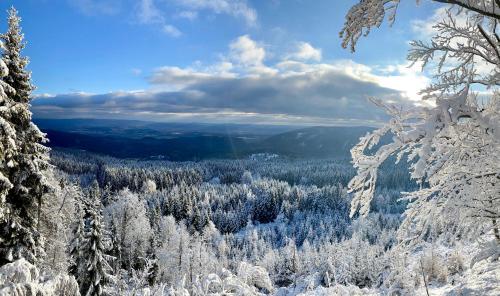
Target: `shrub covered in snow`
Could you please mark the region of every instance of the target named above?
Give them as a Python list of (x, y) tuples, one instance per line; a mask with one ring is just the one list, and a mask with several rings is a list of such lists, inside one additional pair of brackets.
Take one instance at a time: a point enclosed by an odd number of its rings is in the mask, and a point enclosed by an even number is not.
[(71, 276), (61, 274), (49, 279), (45, 279), (39, 275), (39, 271), (36, 267), (24, 259), (20, 259), (18, 260), (0, 267), (0, 295), (24, 296), (25, 295), (56, 296), (60, 295), (71, 296), (80, 296), (78, 285), (75, 279)]

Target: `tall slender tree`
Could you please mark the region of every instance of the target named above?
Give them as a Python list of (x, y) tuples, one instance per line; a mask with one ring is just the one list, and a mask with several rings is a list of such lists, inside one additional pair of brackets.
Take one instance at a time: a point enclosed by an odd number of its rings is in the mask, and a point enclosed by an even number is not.
[[(9, 85), (4, 82), (2, 78), (8, 75), (8, 69), (2, 57), (0, 59), (0, 220), (3, 225), (10, 211), (8, 206), (6, 203), (6, 198), (10, 190), (13, 186), (9, 178), (9, 173), (13, 164), (13, 159), (16, 152), (17, 151), (15, 143), (15, 131), (10, 119), (11, 117), (12, 103), (9, 99), (8, 95), (12, 93), (13, 89)], [(3, 237), (0, 241), (0, 253), (3, 257), (7, 256), (7, 250), (4, 250), (3, 245)], [(0, 41), (0, 49), (4, 50), (4, 45)]]
[(106, 284), (112, 280), (111, 273), (111, 267), (108, 262), (111, 257), (105, 254), (106, 249), (104, 242), (104, 237), (102, 225), (102, 207), (99, 189), (96, 181), (88, 192), (85, 202), (85, 207), (83, 219), (83, 239), (81, 243), (76, 246), (77, 250), (73, 252), (77, 257), (73, 259), (84, 267), (80, 269), (76, 268), (76, 277), (79, 284), (81, 295), (92, 296), (103, 295)]
[(25, 45), (24, 38), (20, 26), (20, 19), (15, 8), (11, 8), (8, 12), (8, 31), (0, 36), (4, 45), (2, 57), (6, 67), (3, 71), (2, 83), (9, 88), (9, 93), (3, 104), (6, 108), (2, 110), (2, 118), (10, 124), (2, 123), (4, 132), (9, 138), (4, 161), (5, 166), (1, 176), (9, 181), (4, 189), (8, 188), (5, 197), (5, 205), (8, 209), (0, 222), (0, 266), (22, 257), (35, 264), (42, 251), (42, 240), (37, 229), (42, 198), (50, 187), (44, 175), (44, 171), (48, 169), (48, 148), (41, 144), (46, 141), (45, 136), (32, 121), (32, 115), (29, 110), (31, 97), (30, 96), (34, 88), (31, 82), (31, 74), (26, 68), (29, 62), (28, 58), (22, 56), (21, 52)]
[(24, 40), (24, 35), (20, 26), (21, 19), (18, 15), (18, 11), (12, 6), (8, 11), (8, 31), (1, 36), (5, 46), (5, 50), (3, 56), (9, 71), (8, 75), (4, 77), (4, 81), (6, 82), (16, 90), (16, 93), (12, 95), (12, 99), (17, 102), (24, 103), (30, 103), (30, 95), (35, 88), (31, 81), (31, 72), (26, 69), (26, 68), (29, 63), (29, 58), (21, 55), (21, 51), (25, 48), (26, 44)]
[(83, 233), (85, 227), (81, 207), (81, 201), (77, 200), (75, 205), (77, 218), (74, 222), (72, 232), (72, 237), (69, 246), (69, 255), (71, 260), (67, 271), (77, 279), (83, 274), (83, 263), (82, 244), (84, 240)]

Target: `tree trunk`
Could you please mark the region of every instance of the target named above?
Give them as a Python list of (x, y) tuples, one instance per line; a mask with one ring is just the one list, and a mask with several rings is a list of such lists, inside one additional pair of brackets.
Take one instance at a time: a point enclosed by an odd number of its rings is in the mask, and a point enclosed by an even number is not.
[[(498, 244), (500, 244), (500, 233), (496, 218), (492, 218), (493, 229), (494, 235)], [(489, 201), (490, 205), (494, 210), (493, 200), (491, 199), (494, 199), (490, 196)], [(494, 183), (492, 183), (493, 185), (494, 187)]]
[(492, 219), (493, 229), (494, 235), (496, 239), (498, 244), (500, 244), (500, 232), (498, 226), (497, 221), (496, 219)]
[(41, 212), (41, 197), (39, 197), (38, 200), (37, 218), (37, 231), (39, 234), (40, 230), (40, 226)]
[(420, 258), (420, 263), (422, 276), (423, 278), (426, 291), (427, 296), (430, 296), (428, 289), (427, 280), (425, 276), (425, 273), (423, 267), (422, 258)]

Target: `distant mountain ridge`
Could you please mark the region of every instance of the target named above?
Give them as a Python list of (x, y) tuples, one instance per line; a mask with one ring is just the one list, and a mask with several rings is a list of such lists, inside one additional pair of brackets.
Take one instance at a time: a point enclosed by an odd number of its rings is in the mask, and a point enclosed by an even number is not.
[(205, 124), (163, 123), (155, 123), (135, 121), (95, 120), (78, 120), (36, 120), (39, 127), (48, 134), (49, 146), (56, 148), (63, 148), (80, 149), (92, 152), (122, 158), (132, 158), (165, 159), (176, 161), (199, 160), (213, 158), (241, 158), (257, 153), (271, 153), (294, 158), (350, 158), (349, 150), (358, 141), (360, 136), (373, 129), (368, 127), (311, 127), (295, 129), (288, 126), (241, 125), (236, 124), (218, 125)]
[(284, 125), (237, 124), (186, 123), (172, 122), (151, 122), (132, 120), (98, 119), (34, 119), (34, 121), (41, 129), (53, 130), (67, 132), (76, 132), (84, 134), (121, 136), (129, 138), (139, 138), (151, 136), (160, 137), (176, 137), (183, 134), (189, 134), (232, 135), (246, 135), (267, 136), (297, 129), (297, 127)]
[(275, 153), (295, 157), (311, 157), (315, 158), (334, 157), (350, 158), (350, 149), (358, 142), (360, 137), (373, 129), (368, 127), (311, 127), (287, 132), (272, 136), (263, 140), (260, 144), (260, 149), (266, 152)]

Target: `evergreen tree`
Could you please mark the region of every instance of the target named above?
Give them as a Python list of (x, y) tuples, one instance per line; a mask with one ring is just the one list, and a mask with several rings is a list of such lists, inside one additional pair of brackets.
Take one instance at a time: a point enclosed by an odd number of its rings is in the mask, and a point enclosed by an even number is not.
[(73, 275), (76, 279), (81, 278), (84, 271), (82, 262), (83, 264), (82, 244), (84, 240), (83, 231), (85, 226), (81, 211), (81, 207), (77, 201), (76, 207), (76, 211), (77, 219), (74, 223), (72, 231), (72, 238), (70, 242), (69, 249), (69, 253), (71, 260), (68, 270), (69, 274)]
[(288, 286), (292, 284), (296, 284), (295, 281), (297, 275), (298, 269), (298, 261), (297, 250), (294, 239), (289, 239), (286, 245), (281, 252), (279, 264), (277, 268), (277, 277), (276, 281), (279, 286)]
[(110, 265), (108, 264), (109, 256), (105, 254), (105, 247), (103, 239), (103, 231), (101, 223), (102, 218), (100, 197), (98, 185), (95, 182), (88, 193), (83, 220), (84, 221), (83, 240), (80, 253), (83, 257), (84, 265), (84, 269), (82, 273), (78, 274), (77, 280), (79, 284), (81, 295), (91, 296), (104, 294), (105, 285), (111, 281), (111, 277), (110, 273), (111, 269)]
[[(12, 102), (9, 98), (8, 95), (12, 94), (13, 89), (1, 79), (0, 80), (0, 222), (2, 229), (8, 225), (7, 220), (10, 215), (10, 208), (6, 202), (8, 194), (13, 185), (9, 177), (11, 169), (14, 165), (14, 156), (17, 151), (17, 148), (15, 144), (15, 131), (12, 122), (9, 121), (12, 116)], [(4, 230), (0, 230), (2, 240), (0, 240), (0, 266), (12, 260), (12, 249), (3, 241), (7, 238)], [(2, 78), (8, 75), (8, 69), (2, 57), (0, 60), (0, 78)], [(3, 43), (0, 42), (0, 47), (4, 49)]]
[(4, 81), (16, 90), (16, 93), (11, 97), (15, 102), (24, 103), (30, 103), (30, 95), (35, 88), (31, 82), (31, 73), (25, 69), (29, 62), (29, 58), (21, 56), (21, 51), (25, 48), (24, 35), (21, 31), (20, 24), (21, 20), (16, 9), (12, 6), (8, 11), (8, 31), (1, 36), (5, 46), (3, 57), (9, 70), (8, 75), (4, 77)]
[(2, 98), (2, 111), (1, 111), (3, 135), (2, 152), (3, 160), (1, 180), (2, 202), (5, 197), (6, 215), (2, 215), (0, 223), (0, 266), (22, 257), (33, 263), (40, 257), (42, 250), (42, 240), (37, 228), (43, 195), (48, 192), (50, 187), (44, 175), (44, 171), (48, 168), (48, 148), (40, 144), (46, 141), (45, 136), (31, 120), (32, 115), (29, 109), (30, 96), (34, 87), (31, 82), (31, 73), (25, 69), (29, 58), (21, 56), (21, 51), (25, 45), (24, 38), (20, 26), (20, 19), (15, 8), (10, 8), (8, 19), (8, 31), (0, 36), (4, 45), (2, 57), (7, 69), (2, 69), (3, 88), (8, 85), (8, 98)]
[(120, 265), (122, 261), (121, 259), (122, 255), (122, 250), (116, 225), (113, 219), (111, 219), (110, 222), (109, 229), (110, 229), (109, 233), (110, 239), (110, 248), (107, 253), (108, 254), (113, 258), (112, 267), (114, 273), (116, 274), (119, 270), (121, 266)]
[(146, 265), (147, 279), (148, 283), (150, 286), (154, 286), (158, 279), (159, 275), (159, 270), (158, 259), (156, 254), (156, 250), (158, 246), (156, 237), (153, 234), (150, 238), (149, 242), (149, 246), (147, 252)]

